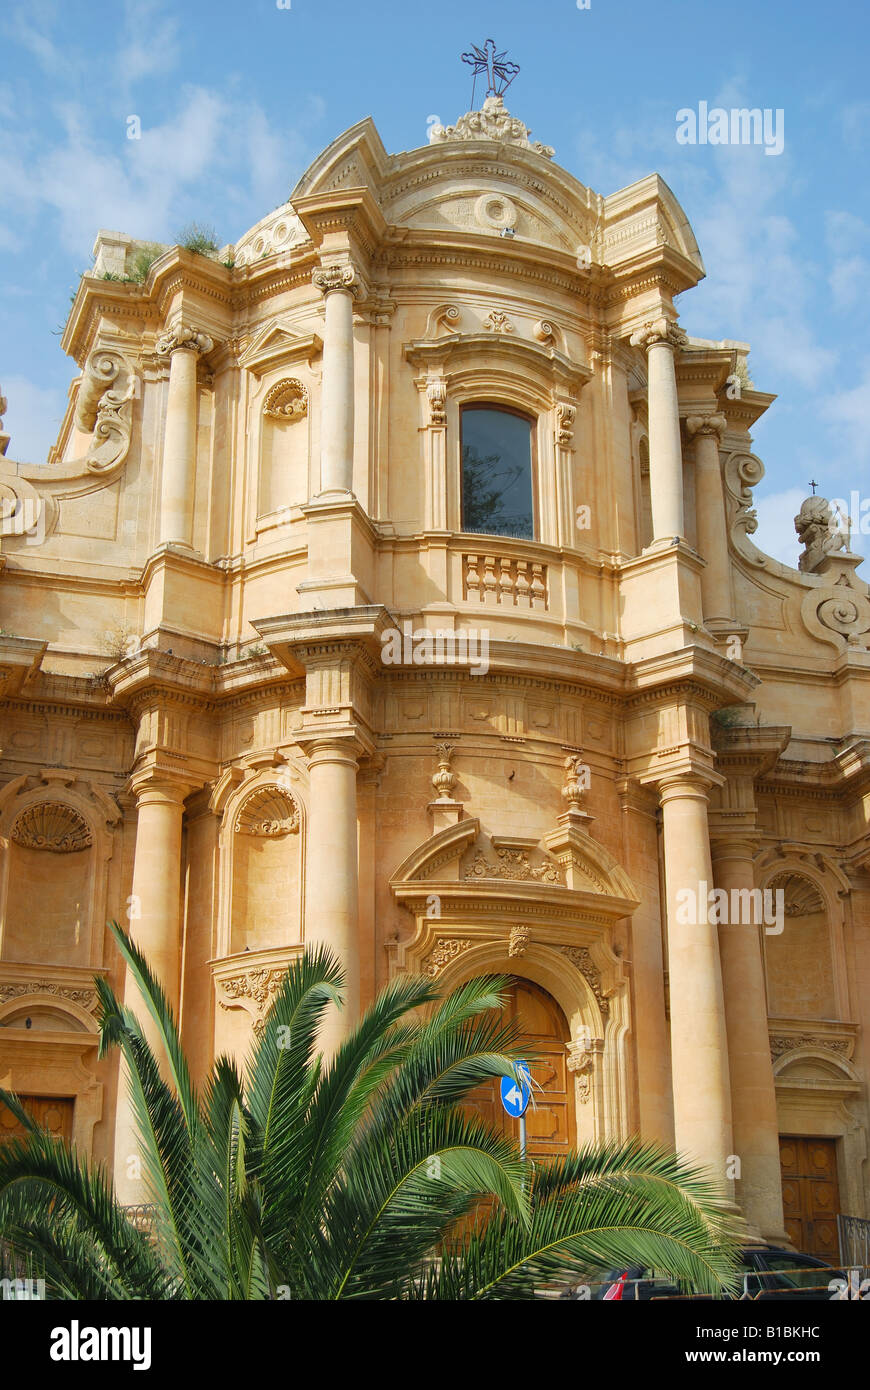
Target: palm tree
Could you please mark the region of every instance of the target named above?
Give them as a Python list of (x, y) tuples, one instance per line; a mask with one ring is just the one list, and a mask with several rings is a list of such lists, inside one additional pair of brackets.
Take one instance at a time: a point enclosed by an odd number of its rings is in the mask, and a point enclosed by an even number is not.
[(402, 976), (387, 986), (328, 1064), (316, 1048), (324, 1010), (341, 1002), (342, 974), (335, 957), (323, 949), (308, 951), (286, 972), (243, 1078), (228, 1058), (218, 1058), (203, 1089), (194, 1087), (166, 996), (131, 939), (114, 922), (111, 927), (165, 1048), (164, 1076), (136, 1018), (99, 978), (101, 1055), (117, 1044), (126, 1062), (155, 1216), (153, 1231), (138, 1230), (114, 1197), (109, 1174), (37, 1128), (13, 1094), (0, 1095), (29, 1133), (0, 1149), (0, 1238), (16, 1258), (37, 1266), (51, 1297), (81, 1299), (525, 1299), (545, 1282), (581, 1279), (589, 1270), (635, 1263), (650, 1265), (704, 1292), (717, 1293), (733, 1279), (734, 1242), (714, 1188), (672, 1154), (638, 1141), (589, 1149), (540, 1166), (523, 1162), (514, 1144), (461, 1109), (471, 1089), (494, 1076), (517, 1076), (515, 1064), (522, 1054), (517, 1027), (499, 1016), (507, 981), (477, 978), (440, 999), (432, 980)]

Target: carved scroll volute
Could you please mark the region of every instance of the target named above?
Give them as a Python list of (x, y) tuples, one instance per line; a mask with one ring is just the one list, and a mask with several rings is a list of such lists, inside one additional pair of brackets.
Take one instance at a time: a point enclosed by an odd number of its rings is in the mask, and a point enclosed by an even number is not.
[(110, 349), (97, 349), (88, 358), (76, 402), (75, 421), (77, 428), (93, 436), (83, 462), (88, 472), (103, 474), (115, 471), (124, 460), (129, 449), (132, 423), (132, 401), (135, 395), (138, 379), (133, 369), (120, 353)]

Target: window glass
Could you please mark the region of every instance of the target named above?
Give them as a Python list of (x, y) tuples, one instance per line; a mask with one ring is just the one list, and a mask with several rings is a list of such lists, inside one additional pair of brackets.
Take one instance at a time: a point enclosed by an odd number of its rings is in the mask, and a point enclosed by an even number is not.
[(766, 1250), (761, 1253), (767, 1268), (776, 1271), (779, 1281), (797, 1288), (819, 1288), (825, 1290), (830, 1279), (837, 1273), (828, 1267), (812, 1265), (810, 1258), (804, 1255)]
[(534, 520), (532, 466), (532, 424), (527, 418), (489, 406), (463, 408), (461, 416), (462, 465), (462, 531), (534, 539)]

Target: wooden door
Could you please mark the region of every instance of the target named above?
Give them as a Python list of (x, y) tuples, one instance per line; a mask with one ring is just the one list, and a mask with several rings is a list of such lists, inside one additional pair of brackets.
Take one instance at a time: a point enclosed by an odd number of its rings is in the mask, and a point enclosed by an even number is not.
[[(62, 1138), (71, 1143), (73, 1131), (74, 1097), (54, 1097), (19, 1095), (19, 1099), (25, 1109), (41, 1127), (49, 1132), (53, 1137)], [(0, 1143), (7, 1140), (25, 1137), (26, 1132), (12, 1113), (6, 1106), (0, 1105)]]
[(838, 1238), (836, 1217), (840, 1209), (837, 1170), (836, 1141), (830, 1139), (780, 1136), (780, 1153), (785, 1229), (797, 1250), (836, 1263), (839, 1258)]
[[(534, 1092), (534, 1109), (530, 1103), (526, 1113), (527, 1152), (530, 1158), (538, 1160), (565, 1154), (576, 1145), (576, 1133), (573, 1079), (567, 1068), (568, 1027), (564, 1015), (555, 1000), (542, 989), (526, 980), (516, 979), (512, 984), (504, 1012), (506, 1019), (517, 1019), (529, 1051), (537, 1054), (537, 1060), (532, 1062), (531, 1073), (538, 1084)], [(508, 1116), (501, 1105), (498, 1081), (492, 1081), (469, 1094), (467, 1106), (494, 1128), (519, 1140), (519, 1121)]]

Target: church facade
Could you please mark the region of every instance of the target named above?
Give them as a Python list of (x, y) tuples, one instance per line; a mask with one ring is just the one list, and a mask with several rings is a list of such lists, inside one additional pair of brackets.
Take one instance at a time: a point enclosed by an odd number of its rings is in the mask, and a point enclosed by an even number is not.
[(447, 987), (493, 971), (513, 977), (510, 1005), (528, 1028), (541, 1095), (528, 1123), (533, 1155), (636, 1133), (674, 1145), (706, 1166), (744, 1216), (750, 1236), (836, 1256), (836, 1215), (870, 1218), (867, 1096), (870, 957), (870, 597), (824, 498), (809, 498), (800, 515), (801, 569), (786, 568), (755, 547), (752, 490), (764, 474), (750, 431), (774, 400), (750, 381), (746, 343), (692, 338), (679, 327), (676, 301), (705, 275), (701, 255), (678, 200), (657, 175), (603, 198), (566, 172), (494, 95), (421, 148), (390, 156), (369, 119), (342, 134), (314, 161), (287, 202), (214, 257), (166, 246), (141, 278), (135, 237), (101, 231), (61, 340), (81, 369), (48, 464), (18, 463), (0, 436), (3, 508), (0, 586), (0, 1084), (14, 1088), (45, 1124), (112, 1165), (122, 1201), (146, 1200), (116, 1056), (97, 1061), (95, 973), (125, 984), (106, 920), (128, 924), (169, 991), (197, 1075), (222, 1051), (243, 1059), (284, 969), (306, 943), (328, 942), (343, 958), (348, 1005), (329, 1022), (329, 1047), (395, 972), (423, 972)]

